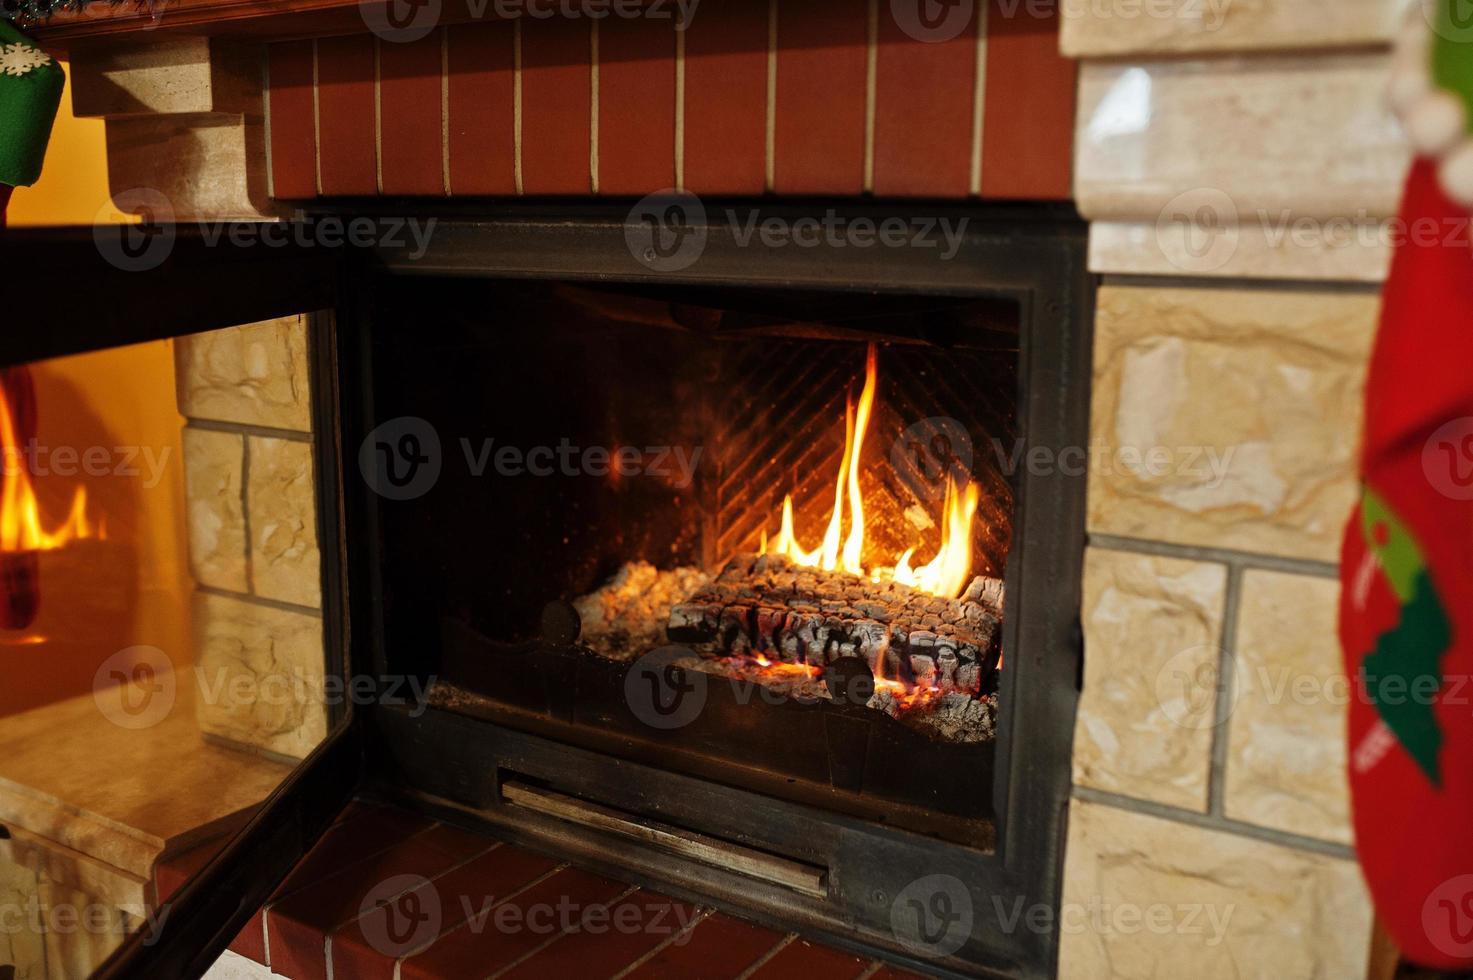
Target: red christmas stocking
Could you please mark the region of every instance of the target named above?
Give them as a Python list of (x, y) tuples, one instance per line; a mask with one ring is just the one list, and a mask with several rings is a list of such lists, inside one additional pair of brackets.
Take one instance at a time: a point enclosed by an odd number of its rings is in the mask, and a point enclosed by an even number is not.
[(1410, 173), (1402, 206), (1403, 232), (1383, 295), (1383, 311), (1367, 386), (1362, 499), (1347, 529), (1342, 557), (1341, 640), (1354, 691), (1349, 718), (1349, 764), (1356, 836), (1361, 864), (1382, 921), (1409, 959), (1447, 969), (1473, 964), (1473, 249), (1468, 240), (1468, 211), (1445, 197), (1433, 163), (1421, 159)]

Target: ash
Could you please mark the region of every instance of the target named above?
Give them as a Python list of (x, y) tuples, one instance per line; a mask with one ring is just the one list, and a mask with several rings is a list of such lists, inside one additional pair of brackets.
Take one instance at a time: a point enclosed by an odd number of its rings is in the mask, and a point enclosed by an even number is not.
[(672, 607), (709, 584), (710, 576), (698, 568), (686, 566), (664, 571), (642, 560), (624, 564), (608, 582), (595, 591), (572, 601), (582, 623), (581, 640), (607, 658), (618, 661), (627, 661), (666, 643), (666, 626)]

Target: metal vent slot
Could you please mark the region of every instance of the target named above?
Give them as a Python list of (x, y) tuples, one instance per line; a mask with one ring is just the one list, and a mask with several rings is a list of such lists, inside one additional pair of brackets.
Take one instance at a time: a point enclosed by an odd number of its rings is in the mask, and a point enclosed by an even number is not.
[(502, 781), (501, 797), (512, 805), (584, 827), (626, 837), (708, 865), (780, 886), (819, 899), (827, 899), (827, 870), (790, 860), (537, 787), (511, 781)]

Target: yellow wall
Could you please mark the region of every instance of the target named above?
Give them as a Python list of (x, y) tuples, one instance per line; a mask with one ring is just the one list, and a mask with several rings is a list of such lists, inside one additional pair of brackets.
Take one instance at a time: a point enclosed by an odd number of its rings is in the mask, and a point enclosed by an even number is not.
[(120, 222), (138, 220), (130, 216), (123, 216), (112, 208), (108, 192), (104, 124), (102, 119), (76, 118), (72, 113), (69, 64), (59, 60), (68, 78), (40, 179), (32, 187), (16, 187), (6, 213), (7, 224), (12, 227), (55, 225), (91, 225), (100, 221)]

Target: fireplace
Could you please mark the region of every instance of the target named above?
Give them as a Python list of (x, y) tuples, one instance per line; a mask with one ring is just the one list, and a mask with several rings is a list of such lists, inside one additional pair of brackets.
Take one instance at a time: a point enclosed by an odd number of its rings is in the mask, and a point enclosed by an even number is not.
[[(547, 844), (672, 890), (718, 897), (756, 915), (958, 971), (1050, 969), (1054, 934), (1018, 928), (1008, 909), (1057, 903), (1059, 839), (1080, 654), (1077, 621), (1083, 478), (1060, 450), (1085, 443), (1087, 294), (1076, 227), (1046, 208), (942, 209), (966, 235), (953, 261), (915, 250), (755, 249), (738, 234), (749, 208), (708, 214), (701, 260), (692, 268), (662, 273), (625, 244), (623, 212), (450, 221), (419, 261), (382, 249), (352, 321), (339, 322), (349, 575), (354, 631), (372, 638), (373, 674), (428, 690), (426, 703), (373, 709), (370, 766), (380, 788), (438, 812), (476, 815), (514, 838)], [(804, 211), (763, 208), (756, 217), (801, 222)], [(884, 220), (856, 208), (839, 220)]]
[[(178, 232), (159, 268), (138, 272), (90, 239), (45, 238), (46, 270), (81, 270), (98, 288), (61, 309), (27, 308), (32, 320), (71, 326), (16, 338), (8, 363), (174, 336), (187, 449), (227, 443), (240, 480), (188, 491), (191, 519), (208, 530), (231, 525), (205, 505), (238, 506), (245, 561), (215, 567), (190, 533), (196, 591), (206, 606), (245, 602), (258, 618), (250, 628), (221, 617), (198, 659), (241, 660), (264, 686), (278, 668), (310, 682), (311, 664), (284, 661), (288, 635), (264, 623), (306, 618), (321, 641), (323, 691), (344, 691), (304, 725), (262, 729), (251, 697), (199, 717), (201, 730), (264, 753), (308, 755), (245, 828), (173, 900), (161, 936), (137, 934), (103, 974), (181, 975), (204, 969), (353, 795), (388, 800), (631, 881), (934, 974), (1041, 976), (1053, 973), (1059, 936), (1044, 914), (1058, 908), (1072, 732), (1081, 665), (1079, 610), (1088, 385), (1090, 296), (1082, 230), (1068, 209), (1045, 206), (706, 206), (679, 226), (702, 242), (696, 261), (670, 266), (660, 248), (639, 248), (641, 205), (417, 209), (436, 228), (419, 251), (397, 247), (251, 249)], [(284, 555), (255, 548), (292, 508), (320, 545), (320, 607), (302, 605), (314, 575), (274, 580)], [(276, 356), (292, 366), (282, 392), (302, 433), (260, 415), (254, 365)], [(861, 247), (854, 229), (938, 227), (956, 231), (948, 255), (907, 238)], [(835, 238), (750, 236), (750, 228), (847, 228)], [(389, 230), (401, 219), (362, 204), (351, 215)], [(200, 393), (252, 402), (207, 408), (184, 399)], [(237, 385), (227, 348), (250, 349)], [(251, 323), (217, 341), (199, 330)]]

